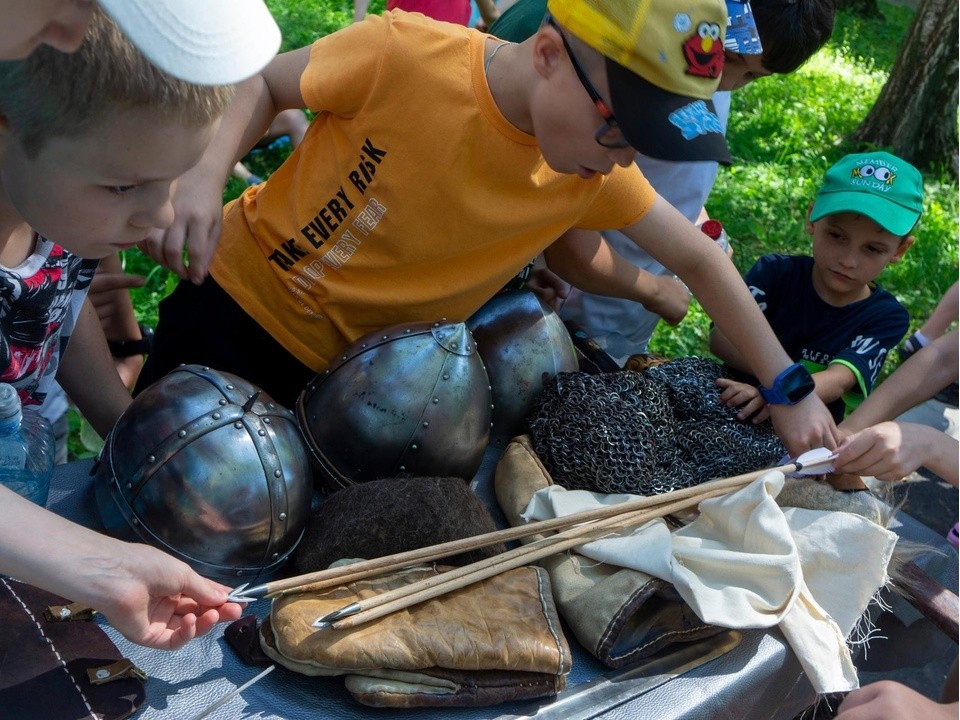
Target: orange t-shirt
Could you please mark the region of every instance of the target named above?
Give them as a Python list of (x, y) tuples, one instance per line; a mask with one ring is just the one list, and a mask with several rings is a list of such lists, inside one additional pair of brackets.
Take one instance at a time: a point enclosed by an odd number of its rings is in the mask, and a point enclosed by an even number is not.
[(215, 279), (240, 306), (308, 367), (321, 371), (343, 347), (363, 335), (402, 322), (466, 319), (532, 259), (569, 228), (608, 229), (628, 226), (639, 220), (652, 206), (655, 194), (636, 167), (616, 168), (609, 176), (586, 179), (554, 172), (544, 161), (534, 137), (515, 128), (501, 114), (489, 90), (483, 67), (484, 33), (400, 12), (370, 17), (315, 42), (300, 87), (308, 107), (317, 113), (302, 143), (263, 185), (252, 187), (225, 210), (222, 235), (211, 270)]

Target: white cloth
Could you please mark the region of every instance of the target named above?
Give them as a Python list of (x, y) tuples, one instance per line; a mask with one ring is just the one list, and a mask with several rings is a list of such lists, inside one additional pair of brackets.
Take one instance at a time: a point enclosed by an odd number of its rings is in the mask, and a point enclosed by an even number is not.
[[(607, 538), (579, 546), (576, 551), (597, 561), (639, 570), (672, 583), (682, 597), (704, 622), (732, 628), (761, 628), (779, 625), (817, 692), (842, 692), (858, 687), (857, 675), (845, 641), (879, 588), (887, 582), (887, 566), (898, 536), (860, 516), (847, 513), (790, 508), (780, 509), (775, 500), (786, 480), (780, 471), (771, 471), (741, 490), (700, 503), (700, 517), (673, 533), (662, 520), (656, 519), (627, 535)], [(551, 486), (535, 493), (523, 514), (527, 521), (546, 519), (637, 498), (629, 495), (612, 496)]]

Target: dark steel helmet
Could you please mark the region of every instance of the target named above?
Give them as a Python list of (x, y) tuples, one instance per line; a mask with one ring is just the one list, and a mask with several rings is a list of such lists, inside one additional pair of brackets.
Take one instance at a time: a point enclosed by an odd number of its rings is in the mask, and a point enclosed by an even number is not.
[(152, 544), (185, 561), (203, 575), (225, 580), (269, 575), (283, 564), (298, 544), (309, 517), (313, 478), (308, 453), (292, 412), (280, 406), (249, 382), (230, 374), (195, 365), (183, 365), (157, 381), (134, 399), (108, 436), (95, 467), (96, 500), (103, 523), (112, 535)]
[(493, 418), (490, 439), (492, 444), (503, 448), (514, 436), (525, 432), (523, 425), (546, 381), (559, 372), (572, 372), (580, 370), (575, 349), (569, 334), (559, 316), (528, 289), (500, 293), (489, 301), (467, 320), (490, 379), (493, 402)]
[(316, 467), (333, 489), (359, 482), (402, 476), (454, 476), (470, 480), (480, 466), (488, 438), (491, 416), (490, 382), (465, 323), (424, 322), (394, 326), (358, 339), (323, 373), (315, 377), (297, 399), (297, 415)]

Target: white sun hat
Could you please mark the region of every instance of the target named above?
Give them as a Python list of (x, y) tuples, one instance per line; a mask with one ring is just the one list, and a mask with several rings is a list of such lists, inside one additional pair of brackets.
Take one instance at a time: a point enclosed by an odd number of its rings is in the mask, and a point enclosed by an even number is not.
[(165, 72), (192, 83), (210, 85), (232, 84), (258, 73), (278, 51), (281, 37), (279, 28), (262, 0), (98, 0), (101, 6), (148, 59)]

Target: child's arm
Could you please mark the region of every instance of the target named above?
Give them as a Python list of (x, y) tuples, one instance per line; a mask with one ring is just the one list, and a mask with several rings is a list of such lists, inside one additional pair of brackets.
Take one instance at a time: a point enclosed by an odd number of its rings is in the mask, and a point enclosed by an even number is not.
[(709, 350), (719, 359), (731, 367), (741, 372), (750, 373), (749, 363), (739, 351), (726, 337), (717, 327), (712, 327), (709, 336)]
[[(750, 371), (765, 385), (769, 386), (778, 374), (793, 363), (783, 349), (736, 269), (723, 251), (715, 244), (702, 242), (702, 234), (664, 200), (658, 196), (651, 209), (640, 221), (622, 231), (683, 280), (724, 335), (742, 351), (749, 364)], [(837, 441), (837, 430), (829, 412), (814, 392), (794, 405), (771, 406), (771, 416), (777, 431), (791, 455), (795, 456), (809, 449), (820, 447), (835, 448)]]
[(957, 459), (960, 446), (955, 439), (935, 428), (913, 423), (900, 423), (888, 421), (864, 429), (846, 438), (838, 449), (838, 453), (833, 463), (838, 472), (872, 476), (884, 481), (897, 481), (919, 468), (924, 466), (954, 486), (958, 486), (958, 470)]
[(958, 379), (958, 362), (960, 358), (958, 330), (954, 329), (918, 351), (877, 387), (841, 425), (843, 431), (854, 432), (893, 418), (931, 397), (948, 384)]
[(121, 414), (131, 402), (131, 396), (119, 376), (110, 354), (99, 318), (88, 297), (84, 303), (58, 368), (57, 380), (82, 414), (86, 418), (101, 437), (106, 437)]
[[(716, 382), (721, 389), (720, 401), (729, 407), (741, 408), (737, 415), (738, 419), (743, 421), (750, 419), (755, 423), (764, 422), (770, 415), (769, 406), (760, 394), (758, 388), (749, 384), (725, 378), (718, 378)], [(856, 380), (852, 372), (848, 367), (837, 364), (812, 374), (815, 385), (815, 392), (825, 404), (833, 402), (855, 386)], [(711, 351), (714, 346), (711, 341)]]
[(194, 637), (209, 632), (217, 622), (236, 620), (242, 614), (242, 606), (226, 601), (229, 588), (200, 576), (184, 563), (151, 546), (120, 541), (74, 523), (25, 499), (6, 487), (0, 487), (0, 572), (98, 609), (116, 629), (132, 642), (149, 647), (172, 650), (180, 647)]
[(654, 275), (635, 266), (614, 250), (598, 232), (573, 229), (568, 231), (544, 251), (544, 257), (550, 270), (582, 291), (598, 295), (625, 298), (639, 303), (649, 310), (661, 316), (671, 325), (675, 325), (685, 318), (689, 305), (690, 295), (684, 286), (675, 277)]
[[(224, 114), (217, 132), (198, 164), (179, 179), (173, 200), (176, 213), (173, 224), (164, 231), (156, 231), (140, 247), (154, 259), (183, 277), (199, 284), (205, 276), (219, 236), (222, 213), (222, 194), (224, 185), (233, 167), (261, 138), (281, 110), (304, 107), (299, 82), (310, 56), (310, 46), (277, 56), (262, 72), (237, 86), (236, 95)], [(184, 265), (182, 254), (186, 246), (189, 268)]]

